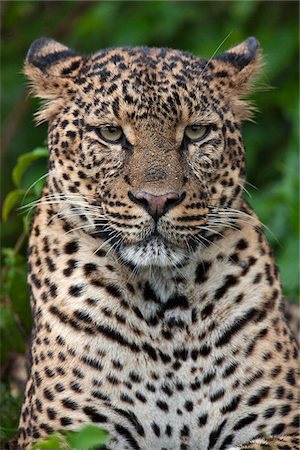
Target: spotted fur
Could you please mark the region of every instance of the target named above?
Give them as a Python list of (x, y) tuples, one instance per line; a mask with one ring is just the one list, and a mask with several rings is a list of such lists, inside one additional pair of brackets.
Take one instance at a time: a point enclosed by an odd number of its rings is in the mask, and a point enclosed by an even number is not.
[[(80, 428), (85, 422), (92, 422), (109, 431), (111, 439), (106, 448), (112, 450), (299, 449), (297, 434), (299, 423), (296, 402), (297, 345), (285, 321), (278, 272), (258, 219), (243, 199), (245, 167), (241, 123), (252, 115), (244, 98), (260, 65), (259, 47), (254, 37), (208, 61), (177, 50), (154, 48), (121, 48), (104, 50), (84, 57), (52, 40), (39, 39), (28, 52), (25, 69), (34, 93), (47, 101), (37, 118), (49, 121), (49, 174), (42, 198), (37, 205), (29, 246), (29, 274), (34, 322), (31, 351), (32, 363), (21, 416), (18, 436), (11, 448), (22, 448), (55, 430)], [(123, 139), (117, 143), (108, 143), (98, 131), (108, 125), (123, 128)], [(194, 124), (204, 125), (206, 132), (201, 140), (189, 141), (184, 130)]]

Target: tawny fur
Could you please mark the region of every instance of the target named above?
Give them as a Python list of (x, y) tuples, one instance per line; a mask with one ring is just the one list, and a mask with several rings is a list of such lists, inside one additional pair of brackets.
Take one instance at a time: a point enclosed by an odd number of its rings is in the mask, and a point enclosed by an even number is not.
[[(296, 399), (297, 345), (285, 321), (278, 272), (258, 219), (243, 199), (244, 153), (240, 123), (250, 115), (247, 105), (241, 98), (248, 90), (261, 62), (257, 41), (250, 38), (242, 44), (209, 61), (176, 50), (139, 48), (109, 49), (83, 58), (55, 41), (41, 40), (33, 44), (27, 58), (25, 70), (35, 94), (49, 101), (38, 117), (49, 122), (49, 175), (43, 195), (37, 207), (30, 240), (29, 267), (34, 323), (31, 353), (32, 365), (23, 405), (18, 436), (11, 448), (22, 448), (55, 430), (80, 428), (84, 423), (92, 421), (111, 433), (107, 449), (175, 450), (242, 449), (297, 449), (298, 420)], [(122, 139), (114, 144), (100, 136), (103, 125), (122, 127)], [(153, 214), (146, 199), (169, 198), (162, 215)], [(205, 126), (204, 136), (195, 141), (187, 139), (187, 127), (194, 124)]]

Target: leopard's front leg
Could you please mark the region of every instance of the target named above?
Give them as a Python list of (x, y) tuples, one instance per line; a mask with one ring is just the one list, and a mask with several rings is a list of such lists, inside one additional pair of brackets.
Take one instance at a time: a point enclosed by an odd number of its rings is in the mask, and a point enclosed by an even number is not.
[(236, 447), (231, 447), (227, 450), (300, 450), (300, 440), (299, 436), (285, 436), (283, 437), (271, 438), (259, 439), (243, 445)]

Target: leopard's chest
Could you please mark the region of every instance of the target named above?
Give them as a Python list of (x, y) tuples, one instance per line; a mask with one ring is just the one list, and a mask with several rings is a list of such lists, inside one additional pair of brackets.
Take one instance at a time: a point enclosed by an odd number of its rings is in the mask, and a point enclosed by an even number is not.
[[(91, 421), (108, 430), (112, 437), (111, 450), (135, 449), (202, 450), (225, 448), (229, 445), (248, 441), (259, 434), (260, 426), (265, 426), (263, 413), (272, 406), (273, 392), (263, 398), (264, 406), (259, 401), (251, 412), (248, 405), (268, 383), (263, 381), (265, 373), (261, 361), (270, 348), (261, 331), (266, 329), (259, 304), (263, 295), (264, 286), (253, 291), (245, 289), (246, 277), (241, 277), (242, 267), (223, 260), (214, 259), (207, 276), (193, 266), (175, 281), (172, 273), (162, 287), (159, 277), (141, 277), (138, 281), (128, 276), (102, 253), (97, 251), (97, 246), (92, 238), (86, 237), (76, 240), (68, 235), (66, 242), (61, 242), (57, 234), (48, 237), (47, 243), (56, 267), (50, 270), (44, 257), (42, 265), (35, 264), (43, 254), (44, 239), (34, 243), (30, 258), (34, 269), (30, 274), (35, 310), (37, 335), (32, 347), (34, 358), (33, 373), (38, 372), (41, 379), (36, 395), (45, 399), (46, 407), (38, 420), (47, 421), (49, 408), (55, 411), (55, 427), (68, 426), (76, 428), (83, 423)], [(229, 284), (228, 275), (238, 282)]]
[[(156, 360), (152, 360), (147, 353), (133, 354), (125, 349), (110, 347), (106, 356), (101, 358), (95, 355), (86, 356), (80, 369), (84, 376), (84, 380), (79, 380), (83, 393), (80, 402), (108, 419), (104, 425), (114, 437), (117, 426), (118, 434), (121, 426), (130, 433), (141, 449), (176, 449), (207, 450), (213, 448), (221, 448), (224, 442), (242, 442), (245, 436), (254, 437), (257, 432), (257, 422), (246, 427), (241, 426), (238, 432), (233, 429), (241, 419), (247, 416), (244, 395), (245, 385), (240, 376), (244, 369), (239, 368), (234, 357), (229, 354), (226, 360), (216, 359), (213, 355), (197, 356), (189, 346), (186, 352), (175, 351), (175, 355), (161, 353)], [(123, 449), (127, 438), (123, 440), (119, 438), (119, 442), (111, 445), (113, 450)], [(249, 377), (255, 373), (257, 368), (249, 369)], [(93, 413), (89, 419), (94, 420)]]

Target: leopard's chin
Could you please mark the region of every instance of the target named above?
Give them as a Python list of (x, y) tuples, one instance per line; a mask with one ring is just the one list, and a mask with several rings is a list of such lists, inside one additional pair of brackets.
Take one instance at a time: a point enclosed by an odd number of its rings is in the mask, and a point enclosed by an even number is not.
[(146, 267), (150, 266), (165, 267), (177, 267), (187, 261), (189, 257), (188, 252), (177, 246), (166, 241), (163, 237), (156, 235), (153, 236), (136, 244), (120, 246), (119, 252), (124, 261), (134, 265), (136, 267)]

